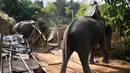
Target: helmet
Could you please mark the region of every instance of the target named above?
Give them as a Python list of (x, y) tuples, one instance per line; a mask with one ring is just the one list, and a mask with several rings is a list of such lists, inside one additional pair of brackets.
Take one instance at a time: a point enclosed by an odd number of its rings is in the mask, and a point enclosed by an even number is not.
[(94, 1), (93, 4), (98, 4), (97, 1)]
[(90, 6), (91, 4), (91, 6), (99, 4), (96, 2), (98, 1), (94, 1), (92, 2), (91, 2)]

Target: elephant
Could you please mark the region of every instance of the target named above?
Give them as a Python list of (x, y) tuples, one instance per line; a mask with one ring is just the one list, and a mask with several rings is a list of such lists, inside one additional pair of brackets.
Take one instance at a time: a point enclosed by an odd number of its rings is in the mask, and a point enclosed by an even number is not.
[(62, 65), (61, 68), (60, 73), (66, 73), (66, 70), (69, 59), (73, 52), (75, 51), (77, 52), (81, 62), (83, 70), (84, 73), (91, 73), (91, 71), (88, 63), (88, 59), (90, 51), (94, 50), (93, 49), (98, 43), (101, 44), (100, 46), (103, 52), (104, 56), (103, 61), (104, 63), (108, 63), (109, 59), (108, 49), (106, 43), (105, 29), (105, 25), (98, 21), (98, 20), (91, 18), (93, 17), (85, 16), (82, 16), (75, 18), (68, 26), (65, 31), (63, 37), (64, 44), (63, 53)]
[[(22, 34), (24, 39), (29, 39), (29, 38), (37, 38), (38, 35), (41, 34), (38, 32), (38, 30), (36, 30), (34, 31), (34, 28), (33, 25), (35, 25), (41, 32), (44, 33), (44, 36), (46, 33), (43, 32), (46, 32), (47, 29), (49, 29), (48, 26), (46, 26), (46, 24), (43, 21), (36, 22), (32, 20), (23, 21), (19, 22), (13, 27), (13, 31), (14, 33), (19, 33), (19, 34)], [(32, 33), (34, 36), (33, 37), (30, 37)], [(47, 36), (45, 36), (44, 41), (46, 42), (46, 39), (45, 39)], [(32, 41), (30, 41), (30, 44)], [(38, 40), (40, 40), (39, 38)], [(33, 41), (35, 41), (33, 40)], [(42, 35), (43, 36), (43, 35)], [(42, 40), (43, 41), (43, 40)], [(46, 44), (46, 43), (45, 44)]]

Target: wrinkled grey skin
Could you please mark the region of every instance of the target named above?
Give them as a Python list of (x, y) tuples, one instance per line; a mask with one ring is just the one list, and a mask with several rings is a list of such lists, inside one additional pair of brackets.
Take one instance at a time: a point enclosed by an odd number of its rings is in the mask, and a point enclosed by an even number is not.
[(75, 19), (75, 20), (71, 22), (67, 28), (64, 33), (64, 39), (63, 37), (64, 42), (63, 57), (63, 61), (60, 73), (66, 73), (67, 64), (70, 57), (75, 50), (78, 53), (80, 60), (82, 64), (83, 70), (84, 73), (91, 73), (91, 71), (88, 63), (88, 59), (90, 51), (94, 48), (94, 45), (95, 47), (97, 43), (101, 43), (102, 44), (101, 47), (103, 51), (104, 55), (103, 63), (104, 62), (108, 63), (108, 50), (106, 44), (105, 29), (103, 24), (101, 24), (97, 21), (89, 17), (85, 16), (82, 16)]
[(29, 38), (29, 37), (33, 30), (34, 29), (32, 25), (34, 24), (30, 22), (32, 21), (20, 21), (22, 22), (18, 22), (13, 28), (13, 32), (17, 33), (15, 32), (22, 34), (23, 36), (23, 38)]
[[(108, 25), (106, 26), (105, 27), (105, 33), (107, 46), (110, 51), (111, 48), (111, 44), (112, 32), (112, 26)], [(95, 47), (91, 50), (89, 62), (92, 64), (96, 64), (94, 62), (94, 58), (96, 51), (97, 48), (98, 50), (97, 46), (95, 49)], [(98, 43), (101, 45), (104, 45), (102, 44)], [(103, 50), (102, 49), (102, 51), (103, 51)]]

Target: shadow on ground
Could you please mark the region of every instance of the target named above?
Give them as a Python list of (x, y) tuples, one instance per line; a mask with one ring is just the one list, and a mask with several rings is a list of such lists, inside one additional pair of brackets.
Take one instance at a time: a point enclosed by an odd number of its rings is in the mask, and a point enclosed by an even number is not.
[[(107, 65), (101, 64), (96, 64), (94, 65), (105, 67), (115, 69), (117, 71), (104, 72), (107, 73), (130, 73), (130, 69), (128, 68), (119, 67)], [(99, 73), (104, 73), (102, 72), (101, 72), (97, 70)]]

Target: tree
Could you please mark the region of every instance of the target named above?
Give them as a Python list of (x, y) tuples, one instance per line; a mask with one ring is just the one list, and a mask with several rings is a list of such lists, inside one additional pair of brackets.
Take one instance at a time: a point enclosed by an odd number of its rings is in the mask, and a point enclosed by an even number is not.
[(0, 0), (0, 10), (2, 10), (4, 6), (4, 5), (2, 1), (3, 0)]
[(65, 10), (65, 12), (70, 19), (72, 16), (72, 12), (73, 10), (73, 15), (75, 15), (79, 9), (80, 4), (77, 2), (75, 2), (72, 0), (71, 1), (66, 3)]
[[(116, 30), (116, 31), (120, 32), (121, 38), (120, 37), (121, 41), (120, 43), (123, 45), (118, 45), (123, 48), (117, 48), (119, 49), (123, 50), (120, 52), (122, 53), (122, 51), (124, 51), (123, 54), (120, 55), (119, 57), (121, 57), (126, 60), (126, 52), (126, 50), (128, 54), (127, 55), (128, 56), (130, 56), (129, 51), (130, 51), (129, 47), (130, 49), (130, 43), (129, 45), (130, 39), (130, 16), (129, 18), (130, 14), (130, 0), (105, 0), (109, 5), (107, 8), (108, 15), (106, 16), (110, 17), (110, 18), (112, 22), (113, 25), (114, 23)], [(119, 54), (119, 51), (118, 52)], [(123, 58), (122, 56), (123, 55)]]
[(2, 0), (2, 1), (4, 5), (3, 9), (1, 9), (5, 11), (5, 13), (6, 13), (10, 16), (19, 15), (19, 12), (22, 11), (22, 2), (21, 4), (20, 0)]
[(48, 2), (48, 6), (44, 8), (41, 9), (42, 14), (45, 16), (52, 17), (57, 16), (58, 13), (57, 8), (58, 7), (54, 6), (56, 5)]
[(116, 26), (119, 26), (118, 30), (120, 30), (121, 35), (124, 35), (124, 31), (128, 29), (129, 27), (130, 29), (130, 23), (129, 25), (130, 21), (130, 16), (129, 18), (130, 14), (130, 4), (129, 0), (105, 0), (107, 4), (108, 3), (110, 5), (108, 9), (109, 17), (113, 18), (113, 21)]
[(65, 5), (66, 1), (64, 0), (58, 0), (55, 2), (54, 3), (58, 10), (59, 15), (62, 16), (66, 16), (65, 11)]
[[(124, 22), (128, 20), (130, 20), (129, 16), (130, 14), (129, 15), (130, 11), (130, 2), (127, 0), (105, 0), (111, 7), (109, 9), (110, 17), (116, 17), (118, 14), (118, 17), (117, 18), (121, 20), (123, 21), (121, 22)], [(120, 18), (121, 16), (122, 18), (123, 19)], [(114, 12), (114, 16), (113, 14)]]
[(34, 2), (34, 3), (38, 5), (42, 8), (44, 7), (43, 3), (45, 2), (37, 0)]
[(2, 9), (2, 10), (10, 16), (13, 17), (16, 21), (29, 20), (30, 20), (32, 16), (36, 11), (40, 12), (41, 7), (36, 3), (33, 3), (29, 0), (2, 0), (2, 2), (4, 6)]
[(65, 12), (67, 16), (70, 16), (72, 9), (71, 11), (71, 6), (67, 6), (66, 8), (65, 6)]
[(40, 12), (41, 7), (39, 5), (35, 4), (31, 4), (24, 8), (26, 10), (22, 10), (24, 11), (20, 14), (19, 20), (20, 18), (20, 22), (22, 20), (31, 20), (33, 15), (36, 11), (39, 12)]
[(41, 17), (43, 20), (47, 20), (46, 21), (49, 25), (50, 21), (49, 19), (53, 20), (56, 24), (58, 22), (57, 18), (58, 20), (59, 14), (57, 8), (55, 4), (51, 3), (48, 2), (47, 6), (45, 8), (41, 8)]
[(88, 7), (88, 5), (83, 4), (85, 3), (80, 3), (80, 8), (75, 15), (76, 17), (85, 15), (86, 10)]

